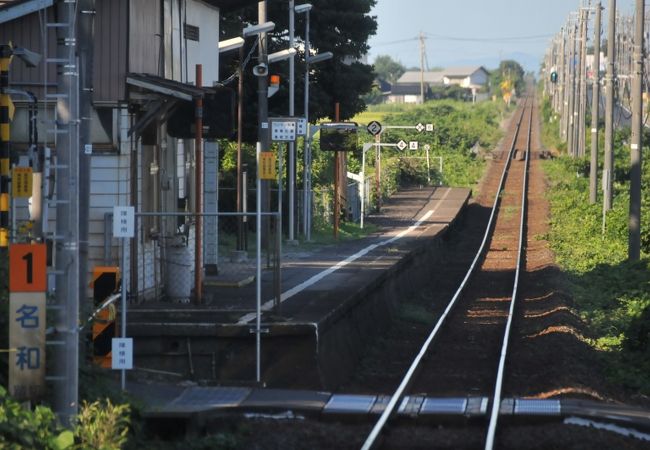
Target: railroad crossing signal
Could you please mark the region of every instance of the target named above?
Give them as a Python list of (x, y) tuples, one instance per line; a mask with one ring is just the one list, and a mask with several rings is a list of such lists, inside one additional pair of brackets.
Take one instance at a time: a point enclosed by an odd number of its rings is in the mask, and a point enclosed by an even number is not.
[(401, 150), (405, 150), (408, 146), (408, 145), (404, 140), (400, 140), (397, 144), (398, 149)]
[[(93, 352), (93, 359), (96, 364), (103, 368), (112, 368), (112, 340), (117, 334), (116, 318), (117, 310), (113, 303), (112, 303), (98, 312), (93, 323), (92, 330)], [(120, 271), (118, 267), (95, 267), (93, 271), (93, 283), (92, 281), (94, 305), (96, 308), (100, 307), (110, 295), (118, 291), (120, 284)]]
[(377, 121), (372, 121), (367, 125), (367, 129), (370, 134), (374, 136), (376, 136), (381, 133), (382, 129), (382, 125)]

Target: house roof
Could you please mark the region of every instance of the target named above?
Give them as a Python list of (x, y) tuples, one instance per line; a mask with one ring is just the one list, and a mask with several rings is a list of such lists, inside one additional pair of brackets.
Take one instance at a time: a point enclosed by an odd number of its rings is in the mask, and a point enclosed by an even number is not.
[[(420, 83), (421, 79), (421, 71), (407, 71), (397, 80), (396, 84), (415, 83)], [(443, 82), (444, 71), (424, 71), (424, 82), (430, 84), (442, 84)]]
[(482, 66), (462, 66), (458, 67), (452, 67), (448, 68), (443, 71), (445, 77), (452, 78), (464, 78), (468, 77), (481, 70), (486, 73), (490, 73)]

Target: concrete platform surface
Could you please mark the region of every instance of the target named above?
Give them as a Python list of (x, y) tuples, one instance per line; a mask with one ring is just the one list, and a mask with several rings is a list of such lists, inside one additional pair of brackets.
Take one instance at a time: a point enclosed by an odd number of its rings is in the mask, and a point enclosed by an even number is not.
[[(273, 286), (273, 273), (269, 270), (262, 270), (262, 308), (264, 322), (299, 324), (320, 324), (342, 305), (351, 294), (362, 290), (424, 241), (442, 233), (456, 218), (470, 197), (470, 190), (462, 188), (434, 187), (400, 191), (384, 204), (380, 213), (369, 215), (367, 222), (378, 226), (378, 231), (362, 239), (327, 245), (303, 244), (299, 246), (284, 246), (281, 273), (281, 303), (277, 309)], [(151, 325), (168, 321), (167, 326), (190, 324), (195, 327), (219, 325), (246, 325), (256, 320), (255, 269), (254, 261), (249, 261), (225, 264), (220, 268), (221, 276), (207, 278), (204, 294), (208, 301), (202, 305), (151, 302), (131, 307), (129, 311), (129, 326)], [(169, 324), (170, 316), (175, 319)]]
[[(276, 388), (331, 389), (352, 375), (367, 346), (388, 327), (402, 299), (420, 292), (431, 279), (430, 266), (446, 257), (442, 238), (459, 217), (470, 196), (469, 189), (437, 187), (402, 190), (383, 205), (381, 212), (367, 218), (377, 231), (361, 239), (343, 241), (328, 245), (304, 244), (284, 247), (281, 269), (281, 290), (274, 289), (274, 273), (268, 270), (262, 273), (262, 333), (259, 345), (256, 339), (256, 282), (236, 286), (210, 283), (206, 285), (204, 294), (210, 300), (201, 305), (164, 302), (142, 304), (129, 308), (126, 334), (134, 339), (134, 377), (163, 375), (179, 379), (203, 380), (224, 385), (238, 385), (252, 381), (257, 370), (261, 370), (261, 379), (267, 386)], [(193, 410), (183, 398), (173, 405), (177, 411)]]

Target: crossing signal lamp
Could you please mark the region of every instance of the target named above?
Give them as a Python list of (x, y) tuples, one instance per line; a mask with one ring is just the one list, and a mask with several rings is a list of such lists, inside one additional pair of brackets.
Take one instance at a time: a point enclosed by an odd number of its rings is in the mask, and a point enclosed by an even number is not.
[(280, 76), (278, 75), (272, 75), (269, 77), (268, 96), (269, 97), (270, 97), (277, 93), (280, 87)]

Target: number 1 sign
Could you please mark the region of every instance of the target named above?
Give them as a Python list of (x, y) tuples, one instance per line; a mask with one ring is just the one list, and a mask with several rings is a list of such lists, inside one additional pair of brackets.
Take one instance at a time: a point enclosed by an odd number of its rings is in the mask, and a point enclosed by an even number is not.
[(16, 350), (9, 357), (9, 366), (8, 385), (10, 394), (21, 400), (37, 400), (43, 395), (45, 387), (45, 325), (46, 319), (45, 302), (46, 280), (46, 257), (47, 253), (45, 244), (12, 244), (9, 248), (10, 275), (9, 286), (9, 347)]
[(9, 249), (10, 269), (10, 279), (9, 288), (10, 292), (46, 292), (46, 244), (12, 244)]

